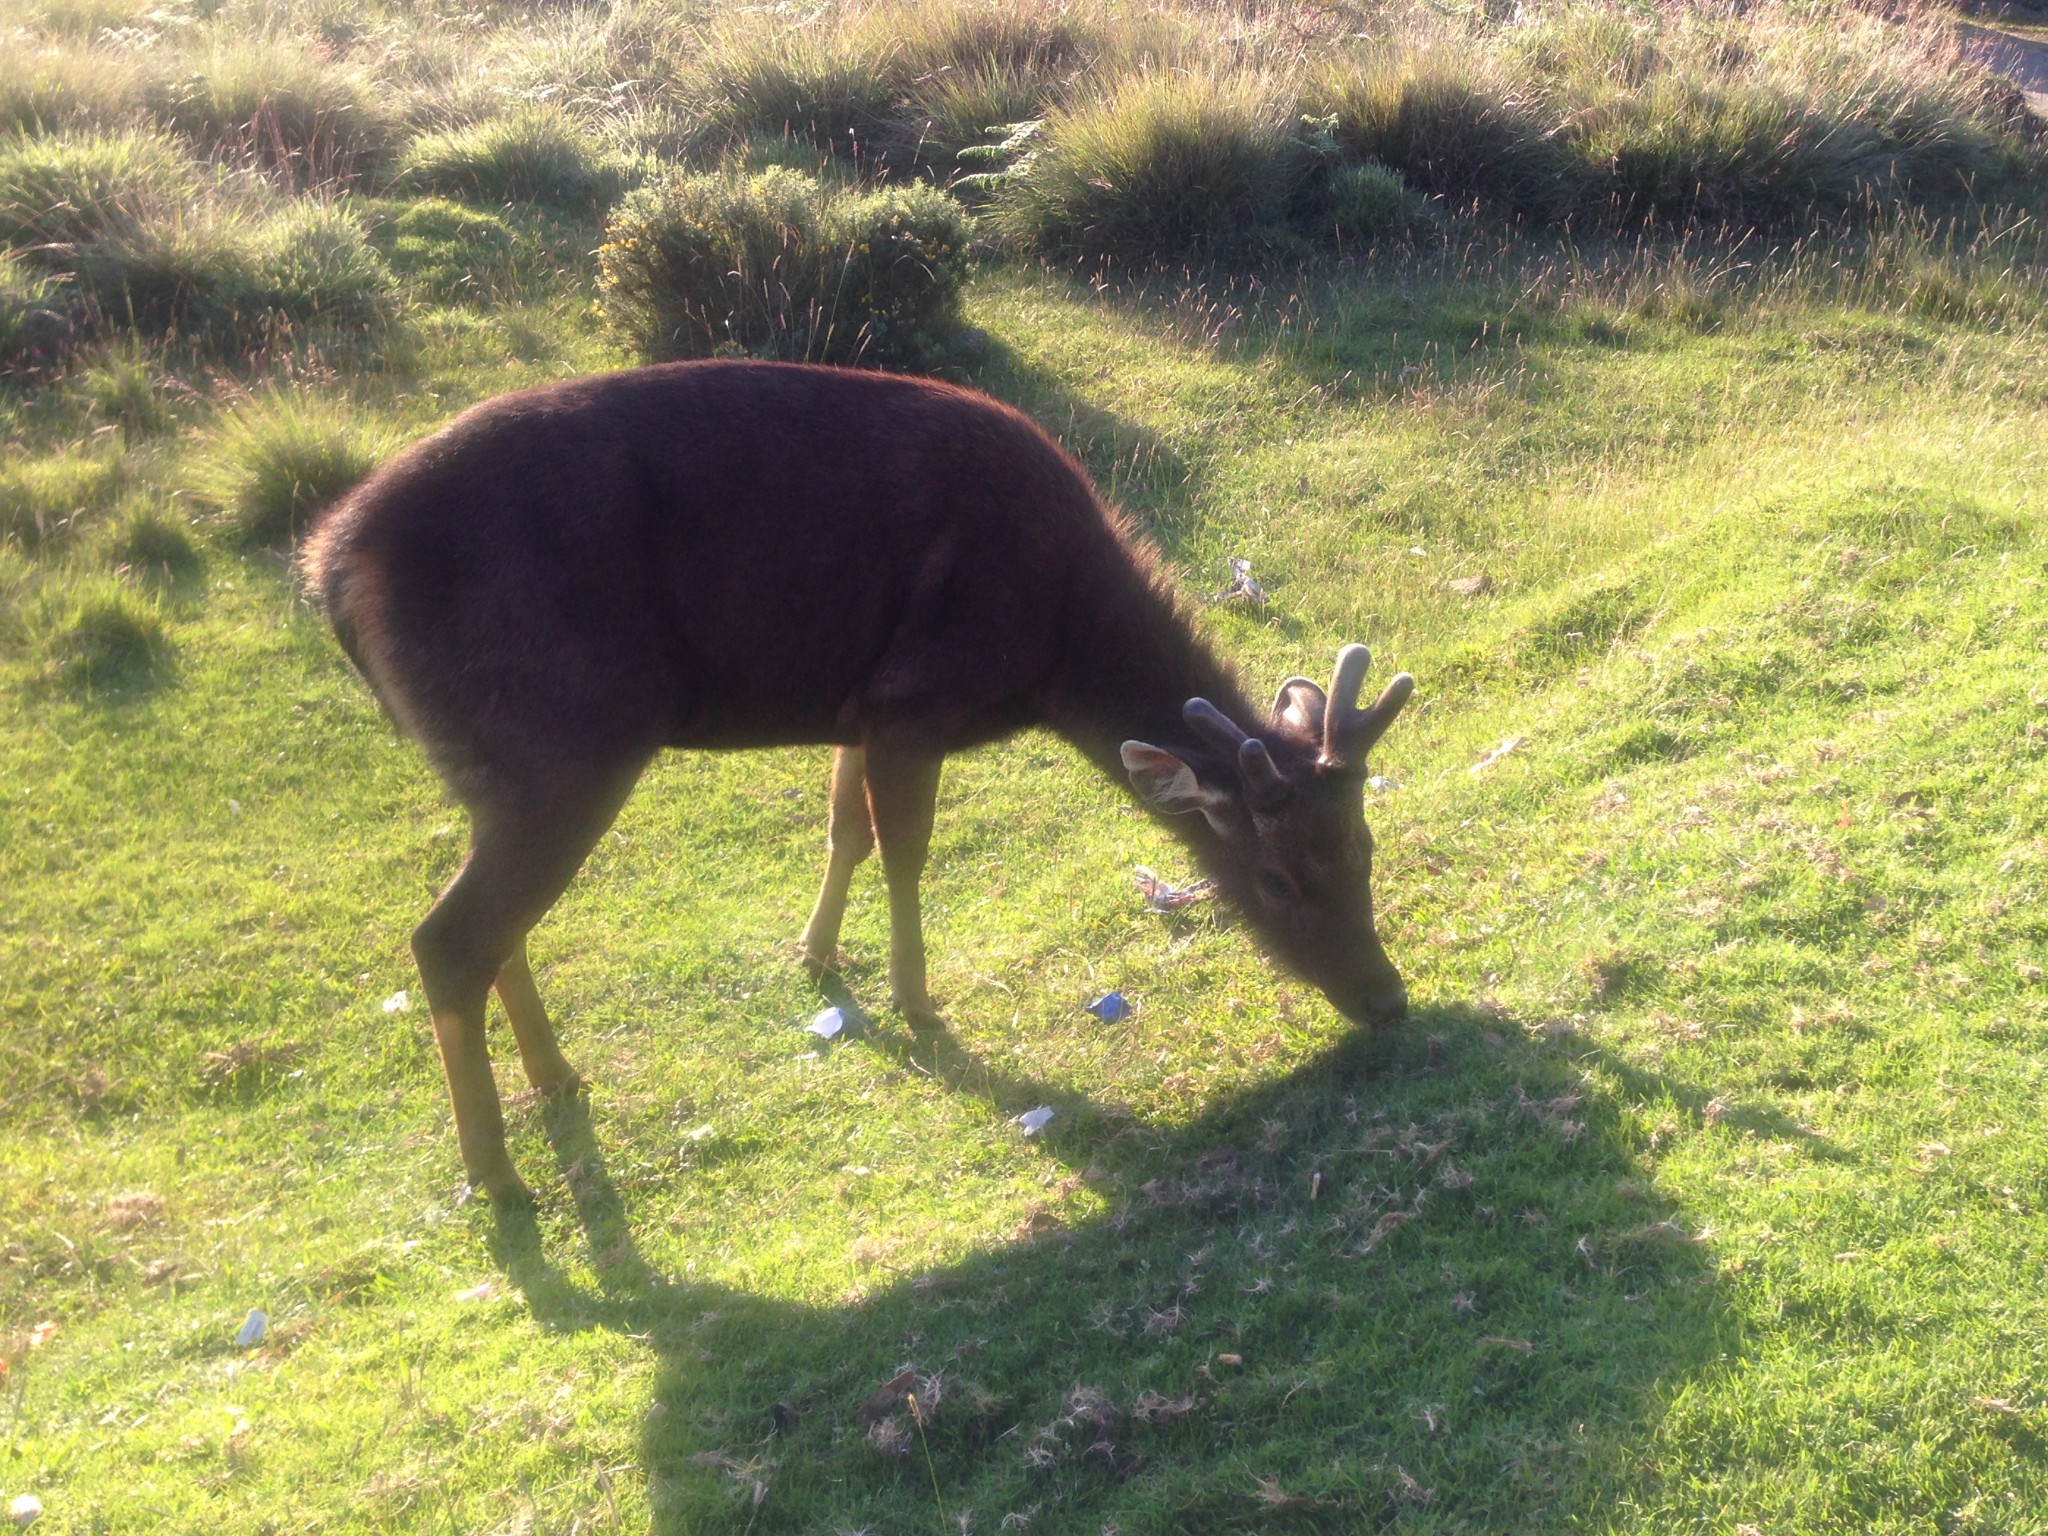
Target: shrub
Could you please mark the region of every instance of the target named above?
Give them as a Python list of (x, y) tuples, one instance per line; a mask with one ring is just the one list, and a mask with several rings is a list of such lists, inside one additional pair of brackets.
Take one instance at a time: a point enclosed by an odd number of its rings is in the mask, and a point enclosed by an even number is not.
[(0, 540), (32, 550), (65, 540), (82, 523), (110, 503), (119, 489), (120, 475), (117, 461), (72, 454), (19, 460), (0, 470)]
[(42, 132), (115, 122), (133, 114), (140, 101), (139, 78), (133, 65), (122, 55), (106, 50), (45, 46), (20, 37), (0, 41), (0, 132)]
[(57, 362), (70, 347), (76, 326), (59, 286), (46, 276), (29, 271), (11, 258), (0, 254), (0, 379), (32, 375)]
[(175, 207), (195, 195), (200, 175), (182, 147), (154, 133), (127, 132), (16, 138), (0, 143), (0, 241), (42, 265), (62, 267), (71, 262), (79, 245), (146, 214)]
[(254, 164), (301, 187), (345, 185), (380, 165), (390, 150), (394, 124), (371, 82), (352, 69), (334, 63), (282, 38), (257, 38), (217, 43), (189, 73), (157, 83), (149, 93), (150, 104), (166, 122), (195, 141), (204, 151)]
[(504, 117), (444, 131), (422, 134), (401, 156), (395, 183), (403, 189), (492, 204), (513, 201), (531, 201), (579, 211), (596, 209), (617, 197), (625, 180), (620, 167), (562, 111), (534, 104)]
[(50, 664), (56, 683), (69, 690), (81, 692), (130, 689), (146, 685), (160, 676), (169, 661), (169, 648), (161, 620), (153, 604), (111, 580), (101, 580), (72, 595), (59, 615), (49, 642)]
[(396, 220), (391, 250), (391, 264), (399, 274), (417, 281), (437, 298), (488, 297), (495, 278), (501, 278), (511, 266), (517, 245), (513, 229), (499, 215), (441, 198), (427, 198), (408, 204)]
[(1257, 77), (1153, 74), (1127, 78), (1112, 94), (1056, 114), (1049, 121), (1027, 171), (1004, 179), (996, 189), (994, 212), (1000, 229), (1022, 244), (1060, 258), (1094, 261), (1112, 257), (1145, 261), (1209, 261), (1257, 250), (1279, 237), (1296, 178), (1284, 105), (1269, 83)]
[(203, 498), (217, 509), (244, 547), (284, 547), (299, 538), (315, 514), (373, 469), (385, 446), (382, 439), (340, 408), (321, 400), (278, 395), (249, 403), (232, 413), (223, 427), (213, 463), (198, 487)]
[(772, 357), (913, 367), (939, 351), (954, 328), (970, 230), (964, 212), (946, 195), (925, 185), (866, 193), (829, 193), (815, 180), (783, 167), (753, 175), (684, 176), (629, 196), (612, 221), (600, 257), (602, 295), (611, 328), (649, 361), (739, 351)]

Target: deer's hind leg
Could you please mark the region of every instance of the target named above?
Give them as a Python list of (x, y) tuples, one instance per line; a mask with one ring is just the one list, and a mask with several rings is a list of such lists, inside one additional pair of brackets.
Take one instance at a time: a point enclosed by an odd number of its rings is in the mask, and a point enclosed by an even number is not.
[(875, 848), (875, 835), (865, 779), (866, 752), (861, 747), (839, 747), (833, 761), (828, 832), (828, 865), (817, 900), (801, 941), (805, 966), (814, 975), (822, 975), (836, 968), (839, 936), (853, 873)]
[(506, 1201), (528, 1196), (505, 1148), (503, 1117), (484, 1038), (488, 993), (495, 984), (505, 1000), (530, 1078), (573, 1076), (554, 1043), (524, 960), (523, 936), (561, 894), (626, 797), (640, 765), (628, 772), (553, 774), (472, 805), (472, 842), (468, 860), (414, 933), (412, 941), (446, 1075), (465, 1169), (470, 1184)]
[(513, 1032), (524, 1072), (531, 1086), (547, 1095), (575, 1091), (581, 1084), (580, 1076), (562, 1055), (530, 969), (523, 935), (511, 956), (499, 970), (494, 985)]

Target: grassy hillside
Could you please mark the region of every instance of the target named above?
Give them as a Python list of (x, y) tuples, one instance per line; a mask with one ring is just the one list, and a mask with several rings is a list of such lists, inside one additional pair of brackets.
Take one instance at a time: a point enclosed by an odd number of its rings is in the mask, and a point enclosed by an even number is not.
[[(532, 943), (585, 1099), (539, 1104), (500, 1051), (514, 1153), (539, 1198), (531, 1216), (468, 1204), (407, 934), (463, 853), (463, 817), (379, 712), (290, 577), (289, 540), (325, 491), (471, 401), (625, 361), (597, 313), (600, 206), (412, 175), (496, 111), (463, 93), (561, 82), (575, 183), (614, 196), (643, 152), (716, 156), (756, 87), (739, 16), (510, 6), (472, 27), (393, 5), (362, 27), (311, 6), (164, 21), (71, 3), (29, 7), (12, 42), (108, 112), (0, 145), (0, 191), (63, 134), (121, 125), (111, 229), (189, 234), (161, 322), (77, 302), (91, 271), (10, 233), (13, 318), (42, 332), (0, 394), (0, 1491), (41, 1500), (41, 1530), (398, 1531), (2035, 1531), (2048, 1529), (2048, 1147), (2041, 1122), (2048, 1044), (2048, 354), (2032, 196), (1963, 218), (1941, 207), (1771, 237), (1550, 223), (1433, 194), (1418, 222), (1355, 249), (1269, 251), (1246, 270), (1101, 271), (985, 251), (962, 299), (971, 337), (941, 366), (1036, 415), (1162, 545), (1185, 593), (1216, 593), (1246, 557), (1271, 604), (1200, 604), (1203, 626), (1260, 691), (1362, 639), (1421, 690), (1373, 762), (1379, 927), (1416, 1003), (1408, 1023), (1364, 1036), (1264, 961), (1224, 910), (1146, 913), (1131, 868), (1190, 874), (1177, 845), (1055, 739), (1031, 735), (950, 763), (925, 895), (942, 1039), (916, 1038), (882, 1009), (886, 914), (872, 872), (855, 887), (845, 999), (874, 1011), (856, 1039), (821, 1047), (794, 945), (823, 863), (826, 755), (816, 750), (664, 759)], [(162, 96), (168, 66), (262, 31), (269, 49), (375, 88), (301, 135), (323, 161), (190, 151), (205, 92)], [(1109, 11), (1124, 58), (1188, 45), (1189, 13)], [(1110, 987), (1139, 1005), (1115, 1025), (1082, 1010)], [(913, 1368), (921, 1413), (879, 1390)]]

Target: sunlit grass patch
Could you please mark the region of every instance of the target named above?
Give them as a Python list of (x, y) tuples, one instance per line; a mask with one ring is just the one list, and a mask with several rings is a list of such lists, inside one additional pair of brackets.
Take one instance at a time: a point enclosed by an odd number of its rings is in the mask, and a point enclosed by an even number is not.
[(75, 262), (79, 246), (135, 220), (171, 216), (198, 194), (203, 179), (183, 146), (155, 132), (125, 131), (58, 135), (47, 137), (20, 136), (0, 141), (0, 241), (40, 265), (62, 268)]
[(150, 601), (115, 581), (101, 580), (81, 583), (65, 591), (52, 618), (46, 642), (48, 676), (59, 688), (78, 694), (104, 694), (145, 687), (162, 677), (170, 661), (170, 647), (161, 618)]

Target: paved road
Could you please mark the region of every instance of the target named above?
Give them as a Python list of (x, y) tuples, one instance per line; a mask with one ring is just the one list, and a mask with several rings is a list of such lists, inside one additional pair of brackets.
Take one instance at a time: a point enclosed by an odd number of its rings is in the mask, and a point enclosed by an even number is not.
[(2011, 80), (2020, 87), (2030, 109), (2038, 115), (2048, 117), (2048, 43), (1968, 23), (1962, 26), (1966, 49), (1977, 62)]

